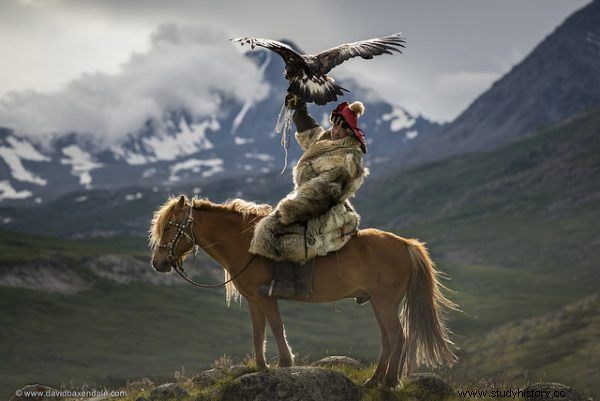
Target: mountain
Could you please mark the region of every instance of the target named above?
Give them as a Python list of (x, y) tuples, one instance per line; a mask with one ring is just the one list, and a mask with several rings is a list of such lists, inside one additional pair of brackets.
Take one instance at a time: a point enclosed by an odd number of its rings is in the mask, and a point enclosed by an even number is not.
[(600, 104), (600, 17), (600, 1), (595, 0), (569, 17), (537, 46), (529, 55), (483, 93), (461, 114), (452, 122), (444, 127), (442, 133), (402, 151), (400, 155), (405, 165), (415, 165), (453, 155), (492, 149), (520, 139), (572, 115)]
[[(255, 176), (280, 171), (284, 164), (284, 152), (273, 130), (287, 89), (287, 83), (283, 76), (284, 65), (280, 57), (269, 52), (260, 50), (247, 54), (259, 67), (269, 88), (268, 96), (260, 102), (242, 104), (222, 93), (216, 94), (221, 104), (219, 114), (200, 120), (186, 110), (163, 110), (164, 120), (161, 128), (149, 121), (143, 129), (130, 135), (116, 145), (102, 150), (78, 133), (63, 133), (54, 138), (49, 145), (36, 143), (26, 138), (15, 136), (11, 130), (0, 128), (0, 204), (29, 204), (46, 202), (73, 191), (95, 189), (116, 189), (130, 186), (134, 183), (141, 188), (171, 188), (179, 184), (192, 183), (198, 186), (228, 177)], [(343, 100), (368, 99), (366, 113), (361, 119), (361, 125), (368, 133), (369, 154), (367, 161), (375, 175), (386, 170), (384, 163), (393, 158), (397, 150), (418, 137), (424, 137), (438, 131), (440, 126), (420, 116), (411, 114), (399, 106), (389, 104), (354, 81), (339, 81), (351, 91)], [(327, 126), (329, 113), (334, 105), (310, 108), (316, 120)], [(288, 166), (299, 157), (300, 149), (292, 139)], [(288, 178), (292, 168), (287, 169)]]
[(491, 151), (459, 156), (398, 172), (385, 179), (369, 183), (363, 189), (371, 195), (359, 197), (355, 205), (358, 211), (363, 211), (364, 224), (396, 230), (406, 236), (415, 235), (428, 242), (440, 257), (457, 263), (523, 269), (545, 275), (551, 272), (583, 286), (599, 281), (596, 266), (600, 236), (596, 223), (600, 217), (600, 107), (576, 116), (515, 143)]
[(596, 379), (600, 373), (600, 368), (597, 362), (600, 357), (600, 348), (597, 341), (597, 336), (600, 329), (600, 298), (597, 293), (585, 297), (574, 303), (570, 304), (550, 313), (506, 324), (496, 328), (481, 338), (471, 339), (464, 344), (460, 362), (453, 371), (457, 375), (471, 377), (474, 371), (481, 377), (492, 378), (492, 377), (542, 379), (546, 381), (558, 381), (580, 388), (598, 391), (599, 387)]

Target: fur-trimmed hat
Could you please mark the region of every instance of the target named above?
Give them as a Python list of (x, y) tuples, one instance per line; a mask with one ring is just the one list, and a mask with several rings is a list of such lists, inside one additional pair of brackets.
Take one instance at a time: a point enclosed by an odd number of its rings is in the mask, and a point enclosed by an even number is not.
[(358, 117), (364, 114), (365, 108), (363, 103), (359, 101), (356, 101), (351, 104), (347, 102), (343, 102), (333, 110), (330, 116), (330, 121), (333, 125), (336, 117), (344, 120), (352, 130), (357, 139), (360, 141), (363, 153), (367, 152), (366, 146), (365, 133), (358, 126)]

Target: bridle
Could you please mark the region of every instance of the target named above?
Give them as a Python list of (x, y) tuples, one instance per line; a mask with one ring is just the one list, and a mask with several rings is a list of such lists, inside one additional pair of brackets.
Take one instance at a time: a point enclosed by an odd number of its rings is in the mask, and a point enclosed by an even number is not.
[(173, 262), (179, 263), (181, 257), (185, 256), (185, 254), (178, 258), (175, 254), (175, 250), (177, 246), (180, 239), (184, 236), (192, 245), (192, 247), (196, 245), (193, 237), (193, 229), (189, 230), (192, 234), (191, 236), (186, 231), (189, 224), (192, 229), (193, 221), (193, 217), (191, 217), (192, 205), (188, 210), (184, 219), (181, 223), (174, 222), (170, 220), (166, 223), (165, 227), (172, 226), (176, 227), (177, 231), (175, 235), (167, 244), (163, 245), (158, 245), (158, 248), (166, 249), (170, 251), (167, 257), (167, 261), (173, 266)]
[[(204, 284), (198, 283), (186, 276), (183, 266), (182, 260), (184, 256), (194, 252), (195, 248), (198, 247), (204, 250), (209, 247), (218, 245), (220, 243), (216, 242), (204, 246), (197, 244), (193, 234), (193, 224), (194, 220), (192, 216), (193, 205), (190, 205), (184, 218), (181, 223), (174, 222), (169, 219), (164, 227), (171, 226), (176, 227), (177, 231), (174, 237), (166, 245), (158, 245), (157, 248), (165, 249), (169, 250), (167, 260), (177, 273), (186, 281), (195, 286), (202, 288), (215, 288), (223, 286), (229, 283), (240, 276), (251, 264), (257, 255), (252, 254), (251, 258), (237, 274), (231, 277), (225, 282), (218, 284)], [(179, 240), (183, 237), (193, 246), (191, 250), (178, 257), (175, 253)], [(240, 235), (255, 227), (251, 226), (236, 235)], [(191, 235), (186, 232), (189, 226)], [(230, 271), (223, 266), (226, 271)]]

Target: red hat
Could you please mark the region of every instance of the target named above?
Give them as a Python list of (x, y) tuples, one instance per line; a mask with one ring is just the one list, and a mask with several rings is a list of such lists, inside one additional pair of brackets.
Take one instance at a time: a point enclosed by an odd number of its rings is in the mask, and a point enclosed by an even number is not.
[(367, 153), (365, 137), (365, 132), (358, 127), (358, 117), (364, 113), (365, 109), (363, 102), (357, 101), (350, 104), (347, 102), (343, 102), (336, 107), (331, 113), (330, 120), (332, 122), (334, 116), (339, 116), (349, 125), (357, 139), (360, 141), (363, 153)]

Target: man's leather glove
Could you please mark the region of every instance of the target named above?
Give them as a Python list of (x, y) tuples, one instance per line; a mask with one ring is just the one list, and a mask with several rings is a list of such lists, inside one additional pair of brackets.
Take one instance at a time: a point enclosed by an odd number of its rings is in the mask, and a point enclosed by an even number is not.
[(296, 110), (300, 108), (305, 105), (305, 102), (301, 101), (300, 97), (290, 92), (288, 92), (285, 99), (285, 104), (287, 108), (294, 110)]

